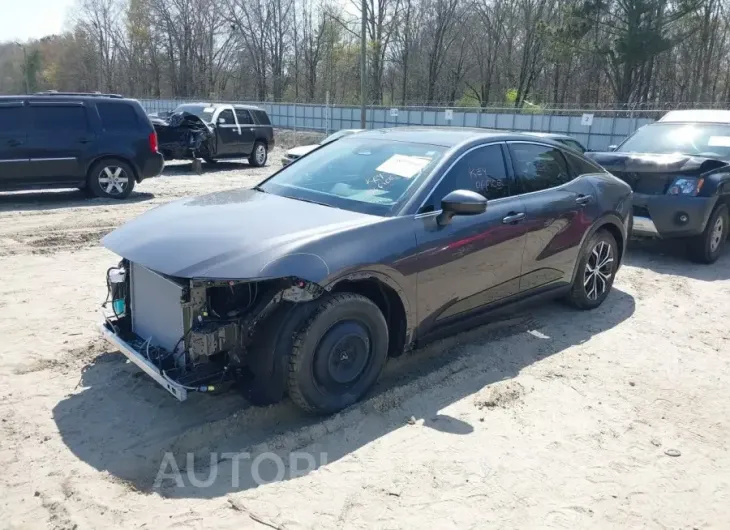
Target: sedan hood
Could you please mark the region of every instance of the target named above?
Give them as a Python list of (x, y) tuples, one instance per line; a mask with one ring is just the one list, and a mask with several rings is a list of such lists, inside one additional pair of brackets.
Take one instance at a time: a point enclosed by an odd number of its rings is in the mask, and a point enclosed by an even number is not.
[(307, 245), (328, 235), (370, 224), (381, 222), (383, 218), (301, 201), (249, 189), (241, 189), (215, 193), (199, 197), (184, 199), (155, 208), (122, 226), (102, 239), (102, 245), (120, 256), (160, 273), (181, 278), (242, 279), (264, 278), (283, 275), (277, 264), (294, 254), (305, 255), (327, 272), (330, 268), (320, 257), (307, 252)]
[(287, 151), (287, 155), (290, 155), (298, 157), (304, 156), (315, 149), (319, 147), (319, 144), (309, 145), (299, 146), (291, 149)]

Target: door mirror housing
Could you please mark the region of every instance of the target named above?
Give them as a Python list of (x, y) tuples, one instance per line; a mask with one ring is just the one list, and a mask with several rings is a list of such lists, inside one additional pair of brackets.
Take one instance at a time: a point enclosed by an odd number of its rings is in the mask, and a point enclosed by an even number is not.
[(449, 223), (455, 215), (477, 215), (485, 212), (487, 208), (487, 199), (478, 193), (468, 190), (454, 190), (446, 195), (441, 202), (442, 213), (438, 216), (437, 221), (439, 225), (443, 226)]
[(613, 145), (609, 145), (608, 150), (609, 151), (614, 151), (616, 150), (618, 146), (614, 144)]
[(219, 124), (224, 124), (226, 123), (226, 119), (224, 118), (219, 118), (218, 121)]

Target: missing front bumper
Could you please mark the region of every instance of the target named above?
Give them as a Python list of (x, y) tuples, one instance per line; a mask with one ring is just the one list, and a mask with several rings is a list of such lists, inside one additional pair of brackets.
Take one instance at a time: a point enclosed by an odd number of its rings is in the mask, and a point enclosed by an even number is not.
[(144, 371), (166, 390), (181, 402), (187, 399), (187, 389), (166, 376), (164, 372), (159, 369), (131, 345), (119, 337), (110, 326), (109, 322), (103, 322), (99, 327), (104, 338), (116, 347), (132, 362)]

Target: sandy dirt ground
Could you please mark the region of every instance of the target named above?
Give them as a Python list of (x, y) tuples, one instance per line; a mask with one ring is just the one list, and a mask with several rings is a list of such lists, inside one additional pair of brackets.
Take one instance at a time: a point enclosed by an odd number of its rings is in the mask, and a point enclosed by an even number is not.
[(226, 162), (195, 176), (185, 164), (170, 165), (162, 177), (142, 183), (127, 203), (86, 199), (77, 191), (0, 194), (0, 528), (98, 529), (103, 528), (260, 528), (416, 528), (730, 528), (730, 340), (730, 252), (710, 267), (691, 264), (665, 245), (635, 242), (606, 304), (592, 312), (576, 312), (555, 302), (448, 339), (390, 362), (379, 384), (364, 402), (328, 419), (304, 417), (290, 402), (254, 409), (234, 392), (218, 396), (195, 395), (181, 405), (98, 337), (99, 306), (106, 294), (104, 271), (118, 259), (99, 245), (99, 237), (146, 210), (183, 196), (254, 184), (279, 165), (280, 150), (275, 151), (267, 168), (257, 170), (242, 162)]

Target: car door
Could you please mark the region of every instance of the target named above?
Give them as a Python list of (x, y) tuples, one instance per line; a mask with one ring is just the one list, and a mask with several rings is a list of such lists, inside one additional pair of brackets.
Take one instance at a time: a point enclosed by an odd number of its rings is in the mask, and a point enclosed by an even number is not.
[(232, 108), (226, 108), (221, 111), (216, 119), (217, 141), (217, 155), (233, 156), (241, 153), (239, 128)]
[(87, 157), (87, 153), (94, 149), (95, 135), (91, 128), (88, 110), (81, 102), (71, 101), (63, 102), (31, 101), (29, 106), (30, 128), (28, 133), (29, 175), (32, 180), (41, 183), (78, 183), (86, 178), (84, 161)]
[(256, 139), (256, 126), (254, 123), (253, 118), (249, 110), (246, 109), (236, 108), (235, 112), (238, 124), (240, 128), (240, 139), (239, 137), (241, 151), (239, 152), (243, 155), (248, 156), (252, 153), (254, 144)]
[(550, 145), (530, 142), (509, 142), (508, 146), (518, 191), (521, 195), (526, 215), (525, 225), (526, 233), (520, 289), (522, 293), (544, 288), (557, 287), (571, 282), (574, 265), (578, 257), (584, 234), (590, 229), (599, 214), (595, 188), (589, 179), (577, 174), (575, 169), (568, 162), (568, 158), (581, 159), (577, 156)]
[(27, 148), (27, 107), (22, 100), (0, 102), (0, 190), (17, 186), (27, 182), (29, 159)]
[[(421, 208), (425, 212), (416, 216), (416, 234), (420, 263), (418, 277), (418, 304), (419, 318), (427, 329), (464, 317), (518, 293), (525, 239), (524, 210), (521, 198), (512, 194), (514, 185), (507, 170), (502, 143), (474, 147), (462, 155), (450, 168)], [(443, 196), (459, 188), (478, 192), (488, 199), (487, 210), (480, 215), (456, 216), (446, 226), (439, 226), (436, 219)]]

